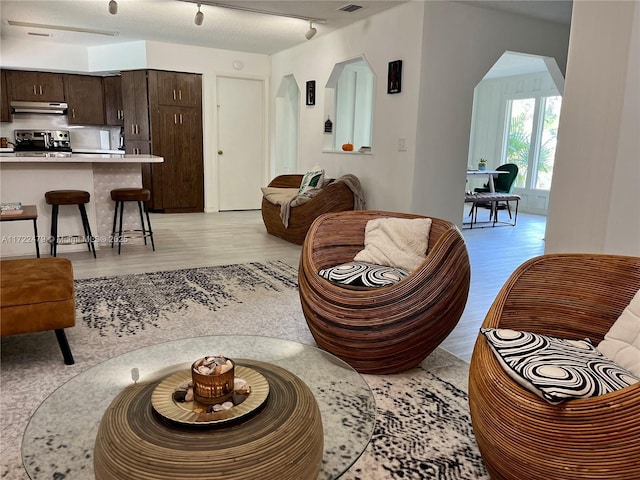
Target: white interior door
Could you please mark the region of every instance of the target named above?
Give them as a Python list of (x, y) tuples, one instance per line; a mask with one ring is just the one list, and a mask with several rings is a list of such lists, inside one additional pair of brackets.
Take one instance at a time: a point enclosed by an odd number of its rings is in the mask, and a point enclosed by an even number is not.
[(260, 209), (262, 194), (260, 189), (263, 185), (265, 150), (264, 115), (265, 109), (263, 80), (224, 77), (217, 77), (218, 117), (218, 151), (217, 155), (219, 176), (219, 206), (220, 211)]

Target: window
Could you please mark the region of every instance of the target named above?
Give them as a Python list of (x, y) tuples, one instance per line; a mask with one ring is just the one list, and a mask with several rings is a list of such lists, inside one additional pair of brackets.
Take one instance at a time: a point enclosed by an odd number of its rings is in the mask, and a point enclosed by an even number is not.
[(363, 146), (371, 147), (373, 110), (375, 75), (364, 57), (357, 58), (336, 64), (327, 83), (325, 93), (325, 118), (333, 121), (333, 129), (324, 141), (324, 149), (334, 151), (341, 150), (341, 146), (346, 143), (352, 143), (356, 151)]
[(556, 147), (558, 125), (562, 96), (547, 96), (508, 100), (506, 128), (507, 126), (506, 143), (503, 157), (506, 163), (515, 163), (519, 168), (518, 176), (514, 187), (544, 190), (550, 190)]

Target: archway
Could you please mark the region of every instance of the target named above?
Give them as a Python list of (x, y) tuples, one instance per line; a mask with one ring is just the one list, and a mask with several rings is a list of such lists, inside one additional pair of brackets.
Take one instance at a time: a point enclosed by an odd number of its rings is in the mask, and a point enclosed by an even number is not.
[(291, 173), (296, 173), (298, 169), (299, 112), (300, 102), (300, 90), (293, 75), (287, 75), (282, 80), (276, 95), (275, 104), (275, 122), (274, 163), (272, 166), (272, 177), (282, 174)]
[[(492, 67), (474, 89), (474, 97), (468, 163), (469, 168), (477, 168), (480, 158), (487, 159), (487, 168), (492, 169), (504, 163), (516, 163), (520, 169), (514, 186), (514, 192), (521, 196), (520, 211), (546, 215), (553, 171), (557, 129), (564, 86), (564, 79), (554, 58), (506, 51)], [(468, 190), (481, 185), (470, 182), (466, 185)]]

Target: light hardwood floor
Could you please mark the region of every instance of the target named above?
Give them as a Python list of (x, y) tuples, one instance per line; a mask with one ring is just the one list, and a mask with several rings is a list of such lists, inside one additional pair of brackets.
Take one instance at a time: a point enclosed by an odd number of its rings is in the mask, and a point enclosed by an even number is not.
[[(301, 248), (266, 233), (259, 211), (192, 214), (152, 214), (151, 219), (155, 239), (156, 251), (142, 245), (123, 245), (121, 255), (114, 249), (102, 246), (98, 251), (96, 260), (87, 252), (74, 252), (61, 255), (72, 260), (75, 278), (84, 278), (228, 264), (261, 261), (280, 260), (297, 267)], [(472, 268), (471, 288), (466, 309), (458, 325), (442, 345), (447, 350), (468, 361), (480, 326), (488, 309), (501, 286), (515, 268), (527, 259), (543, 253), (544, 241), (545, 217), (533, 215), (519, 214), (517, 227), (502, 226), (493, 228), (464, 229), (463, 233), (468, 247)], [(501, 218), (507, 217), (507, 212), (500, 212)]]

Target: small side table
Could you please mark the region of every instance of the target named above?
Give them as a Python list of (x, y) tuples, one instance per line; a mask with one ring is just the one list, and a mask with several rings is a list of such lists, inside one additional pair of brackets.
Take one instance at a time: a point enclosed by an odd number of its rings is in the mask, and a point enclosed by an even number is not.
[(22, 208), (23, 212), (21, 214), (9, 215), (0, 216), (0, 221), (4, 222), (7, 221), (12, 221), (33, 220), (34, 238), (36, 250), (37, 258), (40, 258), (39, 244), (39, 240), (37, 228), (37, 217), (38, 217), (36, 205), (23, 205)]

